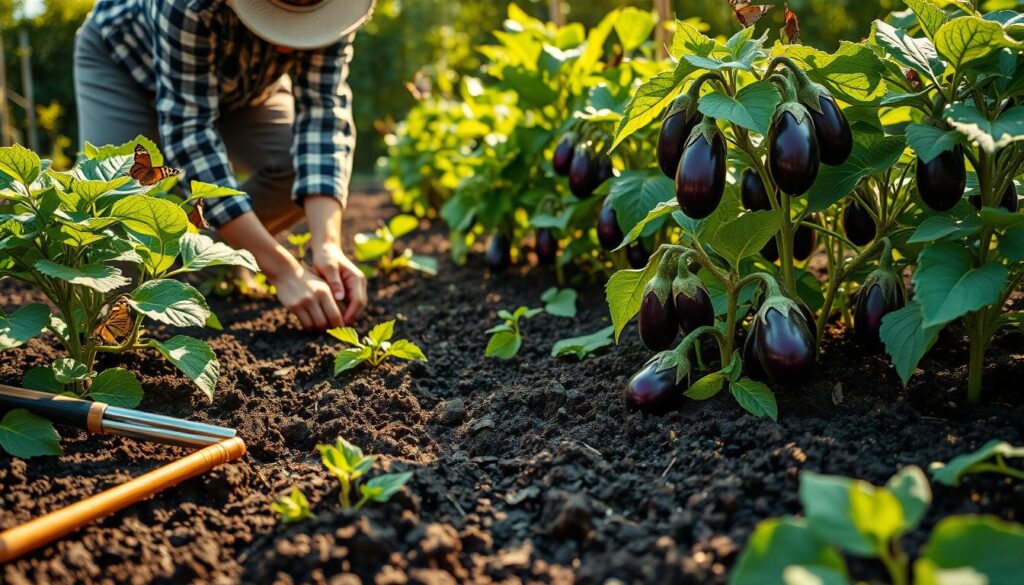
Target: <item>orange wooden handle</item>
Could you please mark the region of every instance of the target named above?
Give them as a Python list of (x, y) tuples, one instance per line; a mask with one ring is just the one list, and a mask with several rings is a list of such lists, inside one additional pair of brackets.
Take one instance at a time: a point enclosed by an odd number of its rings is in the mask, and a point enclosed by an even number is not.
[(178, 483), (205, 473), (226, 462), (237, 460), (244, 454), (246, 449), (243, 441), (237, 437), (206, 447), (183, 458), (96, 495), (61, 509), (0, 533), (0, 565), (68, 534), (87, 524), (114, 513)]

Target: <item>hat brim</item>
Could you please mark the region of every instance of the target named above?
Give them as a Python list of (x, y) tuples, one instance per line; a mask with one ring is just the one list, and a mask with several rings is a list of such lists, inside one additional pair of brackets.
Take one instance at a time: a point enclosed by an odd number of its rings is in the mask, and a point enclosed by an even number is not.
[(327, 0), (316, 6), (300, 10), (290, 10), (267, 0), (230, 0), (228, 4), (235, 11), (242, 23), (256, 35), (273, 44), (301, 50), (321, 48), (336, 43), (359, 28), (370, 18), (376, 0)]

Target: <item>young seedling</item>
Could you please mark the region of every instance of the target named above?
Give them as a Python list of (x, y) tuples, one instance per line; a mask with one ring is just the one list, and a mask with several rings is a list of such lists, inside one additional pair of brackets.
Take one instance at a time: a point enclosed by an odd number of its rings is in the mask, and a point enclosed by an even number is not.
[(583, 360), (601, 349), (614, 344), (614, 326), (608, 326), (592, 334), (560, 340), (552, 347), (551, 357), (576, 356), (579, 360)]
[(545, 311), (539, 308), (531, 309), (522, 305), (511, 314), (506, 310), (500, 310), (497, 314), (504, 322), (487, 330), (486, 333), (491, 334), (485, 352), (485, 357), (494, 357), (505, 360), (511, 359), (517, 355), (522, 345), (522, 335), (520, 321), (524, 319), (529, 319)]
[(437, 260), (431, 257), (416, 255), (408, 247), (396, 256), (395, 243), (397, 239), (417, 229), (420, 220), (410, 215), (396, 215), (387, 224), (380, 227), (373, 233), (360, 233), (355, 236), (356, 252), (356, 260), (370, 264), (361, 267), (368, 276), (374, 276), (378, 271), (388, 274), (397, 269), (408, 268), (433, 276), (437, 274)]
[(289, 494), (278, 499), (272, 504), (272, 509), (280, 515), (282, 523), (289, 524), (298, 522), (308, 519), (316, 519), (316, 515), (311, 510), (308, 500), (301, 490), (297, 487), (293, 486)]
[(578, 295), (574, 289), (559, 289), (556, 287), (551, 287), (544, 292), (541, 297), (541, 301), (545, 303), (544, 311), (555, 316), (570, 318), (574, 318), (577, 313), (576, 303)]
[(955, 457), (947, 463), (933, 463), (930, 468), (933, 479), (942, 484), (956, 487), (965, 476), (984, 473), (996, 473), (1020, 480), (1024, 480), (1024, 469), (1010, 466), (1007, 462), (1007, 458), (1018, 459), (1024, 459), (1024, 447), (1015, 447), (1004, 441), (992, 440), (976, 451)]
[[(386, 503), (413, 476), (411, 472), (379, 475), (365, 482), (361, 480), (370, 470), (377, 457), (373, 455), (364, 455), (360, 448), (339, 437), (335, 445), (318, 445), (323, 464), (338, 479), (340, 486), (339, 501), (343, 509), (360, 509), (369, 502)], [(353, 506), (352, 497), (354, 491), (358, 491), (360, 496)]]
[(877, 559), (886, 570), (892, 585), (935, 583), (1015, 583), (1019, 581), (1019, 551), (1024, 551), (1024, 526), (985, 516), (952, 516), (938, 522), (914, 563), (902, 546), (901, 537), (918, 526), (931, 502), (931, 491), (923, 472), (917, 466), (908, 466), (896, 474), (883, 486), (875, 486), (863, 481), (808, 472), (801, 473), (799, 497), (804, 509), (804, 518), (788, 517), (765, 520), (755, 528), (729, 579), (730, 585), (762, 585), (766, 583), (853, 583), (843, 553), (862, 558)]
[(294, 256), (301, 262), (305, 257), (306, 249), (311, 238), (311, 233), (307, 232), (305, 233), (298, 233), (288, 234), (287, 239), (288, 243), (295, 248)]
[(398, 359), (416, 361), (427, 361), (426, 357), (418, 346), (405, 339), (400, 339), (393, 342), (395, 320), (376, 325), (361, 341), (356, 330), (350, 327), (337, 328), (329, 330), (329, 334), (350, 347), (336, 352), (334, 371), (335, 376), (352, 369), (365, 362), (375, 368), (390, 357)]
[[(152, 142), (141, 137), (122, 146), (97, 148), (87, 143), (84, 158), (69, 172), (55, 172), (46, 161), (22, 146), (0, 147), (0, 276), (23, 282), (48, 300), (49, 304), (29, 304), (8, 315), (0, 311), (0, 351), (18, 347), (47, 330), (67, 352), (50, 366), (33, 368), (25, 374), (24, 387), (90, 398), (116, 406), (135, 407), (144, 395), (136, 376), (122, 367), (99, 371), (100, 356), (150, 348), (163, 355), (212, 399), (221, 367), (206, 342), (182, 334), (163, 341), (146, 336), (142, 326), (145, 318), (176, 327), (221, 327), (200, 291), (175, 278), (210, 267), (229, 265), (258, 269), (251, 253), (238, 251), (197, 232), (187, 211), (204, 199), (240, 194), (233, 189), (192, 181), (190, 198), (183, 201), (167, 193), (178, 179), (172, 175), (158, 183), (145, 185), (129, 176), (145, 148), (156, 165), (161, 155)], [(21, 416), (22, 432), (49, 434), (50, 427)]]

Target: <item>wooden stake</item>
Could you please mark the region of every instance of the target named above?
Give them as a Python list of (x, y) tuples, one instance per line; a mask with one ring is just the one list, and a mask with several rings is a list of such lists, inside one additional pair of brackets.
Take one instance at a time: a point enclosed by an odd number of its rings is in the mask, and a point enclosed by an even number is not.
[(549, 0), (549, 13), (551, 22), (560, 27), (565, 25), (564, 0)]
[(668, 44), (670, 41), (669, 32), (665, 25), (673, 19), (672, 6), (671, 0), (655, 0), (658, 20), (655, 37), (658, 50), (658, 56), (663, 59), (668, 57)]

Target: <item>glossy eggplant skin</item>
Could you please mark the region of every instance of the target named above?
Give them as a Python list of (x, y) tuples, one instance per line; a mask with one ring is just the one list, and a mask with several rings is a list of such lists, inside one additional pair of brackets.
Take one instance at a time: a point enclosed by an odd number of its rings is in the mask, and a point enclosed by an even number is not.
[(763, 321), (759, 321), (754, 332), (753, 350), (761, 367), (769, 379), (776, 384), (788, 385), (800, 383), (810, 377), (816, 360), (815, 337), (814, 333), (808, 329), (805, 316), (798, 311), (784, 314), (775, 308), (768, 308), (763, 315)]
[(712, 302), (707, 292), (703, 287), (698, 287), (692, 297), (682, 293), (676, 294), (674, 300), (675, 314), (679, 327), (684, 335), (689, 333), (702, 326), (714, 326), (715, 314)]
[[(1012, 181), (1004, 193), (999, 203), (1000, 207), (1015, 214), (1019, 209), (1019, 201), (1015, 185)], [(974, 195), (969, 198), (970, 203), (977, 209), (981, 209), (981, 195)]]
[(854, 312), (854, 335), (857, 342), (866, 347), (873, 349), (881, 349), (880, 328), (884, 316), (905, 306), (905, 294), (902, 286), (897, 287), (892, 298), (887, 298), (880, 284), (876, 283), (858, 292)]
[(594, 157), (590, 147), (585, 144), (576, 146), (570, 167), (569, 176), (570, 191), (577, 197), (582, 199), (589, 198), (598, 184), (599, 162)]
[(492, 272), (501, 272), (507, 269), (511, 264), (511, 242), (508, 236), (501, 233), (497, 233), (492, 236), (485, 255), (485, 262), (488, 269)]
[[(799, 225), (794, 233), (793, 256), (795, 260), (802, 261), (808, 259), (813, 253), (817, 244), (817, 231), (812, 227), (805, 225)], [(817, 223), (816, 219), (813, 216), (808, 220)]]
[(540, 265), (549, 266), (554, 264), (557, 258), (558, 250), (558, 241), (551, 230), (546, 228), (543, 228), (536, 231), (536, 251)]
[(694, 127), (704, 118), (698, 113), (688, 120), (685, 111), (678, 111), (664, 118), (660, 129), (657, 147), (657, 156), (660, 169), (669, 179), (674, 179), (681, 159), (684, 147)]
[(653, 291), (648, 291), (644, 296), (641, 303), (638, 319), (638, 327), (641, 339), (646, 347), (654, 351), (661, 351), (671, 348), (678, 335), (679, 328), (675, 312), (674, 304), (670, 298), (664, 305)]
[(758, 211), (771, 209), (771, 203), (769, 198), (769, 194), (759, 174), (753, 170), (748, 168), (742, 172), (740, 182), (740, 187), (741, 201), (744, 208), (750, 211)]
[(614, 168), (610, 157), (606, 156), (602, 156), (598, 162), (598, 168), (596, 176), (596, 182), (595, 189), (608, 180), (614, 177)]
[(819, 147), (811, 116), (807, 116), (800, 122), (792, 112), (784, 111), (776, 119), (770, 129), (768, 138), (769, 150), (768, 158), (771, 175), (774, 181), (783, 192), (792, 196), (799, 196), (807, 192), (817, 177), (819, 166)]
[(764, 258), (770, 262), (776, 262), (779, 258), (779, 254), (777, 242), (775, 238), (772, 238), (764, 245), (760, 251), (760, 253)]
[(690, 141), (684, 149), (675, 178), (675, 189), (676, 197), (682, 211), (689, 217), (695, 219), (703, 219), (712, 214), (720, 204), (726, 183), (726, 148), (724, 140), (720, 133), (715, 132), (710, 143), (703, 134)]
[(742, 355), (743, 365), (743, 372), (746, 377), (763, 382), (767, 382), (768, 378), (760, 364), (755, 348), (756, 331), (757, 327), (755, 322), (748, 331), (744, 344)]
[(645, 247), (642, 242), (638, 241), (627, 247), (626, 251), (627, 261), (633, 269), (639, 269), (646, 266), (650, 258), (650, 253)]
[(857, 201), (851, 199), (844, 208), (842, 219), (844, 230), (847, 237), (852, 243), (858, 246), (864, 246), (873, 241), (876, 235), (876, 226), (873, 219), (866, 209)]
[(820, 162), (827, 165), (841, 165), (848, 159), (852, 151), (853, 143), (852, 132), (848, 121), (833, 97), (823, 94), (818, 97), (818, 104), (823, 112), (819, 113), (813, 108), (807, 108), (812, 120), (820, 152)]
[(554, 171), (557, 175), (565, 177), (569, 175), (571, 165), (573, 157), (575, 146), (572, 136), (566, 135), (561, 140), (554, 151), (552, 159), (552, 164)]
[(966, 167), (962, 147), (958, 145), (952, 149), (941, 153), (930, 161), (925, 163), (918, 159), (916, 169), (916, 176), (919, 193), (921, 198), (928, 207), (935, 211), (942, 212), (953, 208), (963, 196), (966, 185)]
[(625, 389), (624, 398), (626, 409), (632, 411), (640, 411), (652, 414), (663, 414), (681, 408), (685, 402), (684, 392), (688, 385), (686, 381), (680, 384), (675, 383), (676, 369), (672, 368), (659, 372), (657, 370), (658, 357), (654, 357), (632, 376)]
[(619, 246), (625, 237), (617, 221), (617, 216), (613, 207), (608, 202), (602, 208), (598, 216), (597, 233), (599, 242), (604, 249), (608, 251), (613, 250)]

